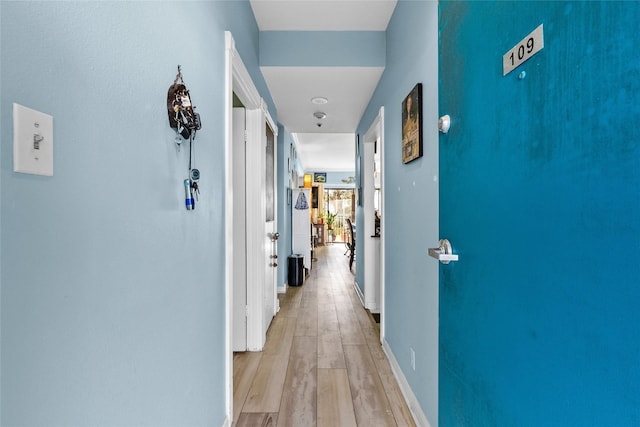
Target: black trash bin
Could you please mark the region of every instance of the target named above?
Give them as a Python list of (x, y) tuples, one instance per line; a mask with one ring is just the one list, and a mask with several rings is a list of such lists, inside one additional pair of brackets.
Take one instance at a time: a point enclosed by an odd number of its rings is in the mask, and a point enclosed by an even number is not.
[(289, 286), (302, 286), (304, 279), (304, 259), (303, 255), (298, 254), (294, 254), (288, 257), (288, 282)]

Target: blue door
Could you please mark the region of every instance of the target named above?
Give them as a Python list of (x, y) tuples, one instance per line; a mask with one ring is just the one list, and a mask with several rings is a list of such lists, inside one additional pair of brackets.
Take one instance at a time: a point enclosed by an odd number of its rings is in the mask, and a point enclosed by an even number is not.
[[(639, 2), (507, 2), (441, 1), (439, 15), (439, 112), (452, 116), (451, 130), (440, 136), (440, 237), (449, 239), (460, 260), (440, 268), (439, 425), (444, 426), (640, 426), (640, 194), (640, 71)], [(512, 72), (503, 76), (503, 55), (543, 23), (544, 48)]]

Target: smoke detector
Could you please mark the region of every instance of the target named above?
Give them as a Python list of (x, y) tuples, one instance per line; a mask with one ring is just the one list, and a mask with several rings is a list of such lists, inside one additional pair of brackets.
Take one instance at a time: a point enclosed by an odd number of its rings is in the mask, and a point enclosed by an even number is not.
[(316, 119), (321, 120), (327, 117), (326, 113), (317, 111), (319, 112), (317, 112), (313, 113), (313, 115)]

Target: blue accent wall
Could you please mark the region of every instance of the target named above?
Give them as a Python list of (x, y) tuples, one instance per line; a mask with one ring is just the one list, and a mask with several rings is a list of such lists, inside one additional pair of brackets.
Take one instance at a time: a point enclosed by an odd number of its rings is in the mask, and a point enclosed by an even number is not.
[(342, 180), (347, 180), (351, 177), (355, 177), (355, 172), (351, 171), (341, 172), (335, 172), (313, 171), (307, 171), (306, 173), (313, 174), (317, 172), (322, 173), (322, 172), (326, 173), (326, 181), (324, 184), (324, 188), (354, 188), (354, 183), (346, 183)]
[[(221, 426), (225, 416), (224, 151), (224, 30), (231, 30), (246, 67), (274, 114), (273, 104), (258, 68), (258, 30), (248, 1), (172, 2), (0, 2), (1, 13), (1, 194), (1, 425), (14, 426), (119, 426)], [(12, 105), (13, 101), (54, 116), (54, 177), (43, 177), (12, 172)], [(167, 90), (174, 80), (179, 63), (204, 126), (195, 139), (196, 165), (202, 173), (200, 200), (194, 212), (185, 211), (182, 182), (187, 176), (187, 144), (178, 152), (174, 144), (175, 132), (169, 128), (166, 107)]]
[(260, 35), (260, 66), (293, 66), (297, 67), (316, 66), (343, 66), (366, 67), (381, 67), (385, 65), (385, 32), (367, 31), (262, 31)]
[[(440, 3), (440, 112), (452, 115), (451, 132), (440, 137), (440, 234), (450, 239), (461, 261), (441, 268), (440, 303), (440, 426), (635, 426), (640, 424), (640, 286), (640, 127), (640, 63), (638, 59), (640, 2), (502, 2), (444, 1)], [(502, 56), (539, 25), (544, 23), (544, 49), (509, 75), (502, 76)]]
[[(381, 106), (385, 107), (384, 134), (384, 188), (385, 210), (383, 214), (386, 258), (385, 277), (385, 337), (403, 373), (417, 398), (428, 421), (433, 426), (438, 425), (437, 387), (438, 361), (438, 263), (427, 255), (428, 248), (438, 245), (438, 180), (437, 81), (438, 35), (437, 31), (438, 7), (436, 2), (420, 1), (399, 1), (387, 30), (387, 63), (384, 73), (358, 128), (360, 139), (360, 155), (364, 153), (363, 137), (377, 116)], [(401, 103), (417, 83), (423, 83), (424, 156), (404, 165), (401, 156)], [(358, 251), (356, 282), (364, 290), (364, 259)], [(411, 369), (410, 347), (415, 350), (416, 370)], [(364, 215), (360, 206), (356, 217), (358, 226), (364, 223)], [(364, 233), (357, 233), (357, 248), (363, 248)]]

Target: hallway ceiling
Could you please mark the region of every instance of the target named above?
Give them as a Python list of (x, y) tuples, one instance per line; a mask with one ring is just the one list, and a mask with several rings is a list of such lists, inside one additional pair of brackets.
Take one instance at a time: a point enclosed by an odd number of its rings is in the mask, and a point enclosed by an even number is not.
[[(364, 67), (282, 67), (262, 67), (262, 72), (276, 106), (278, 119), (294, 137), (298, 145), (298, 154), (305, 171), (355, 171), (355, 136), (356, 128), (382, 74), (382, 68)], [(385, 31), (396, 5), (396, 0), (250, 0), (260, 31)], [(311, 102), (312, 97), (325, 97), (329, 102), (323, 105), (317, 105)], [(325, 119), (317, 119), (312, 115), (319, 110), (327, 114)]]

